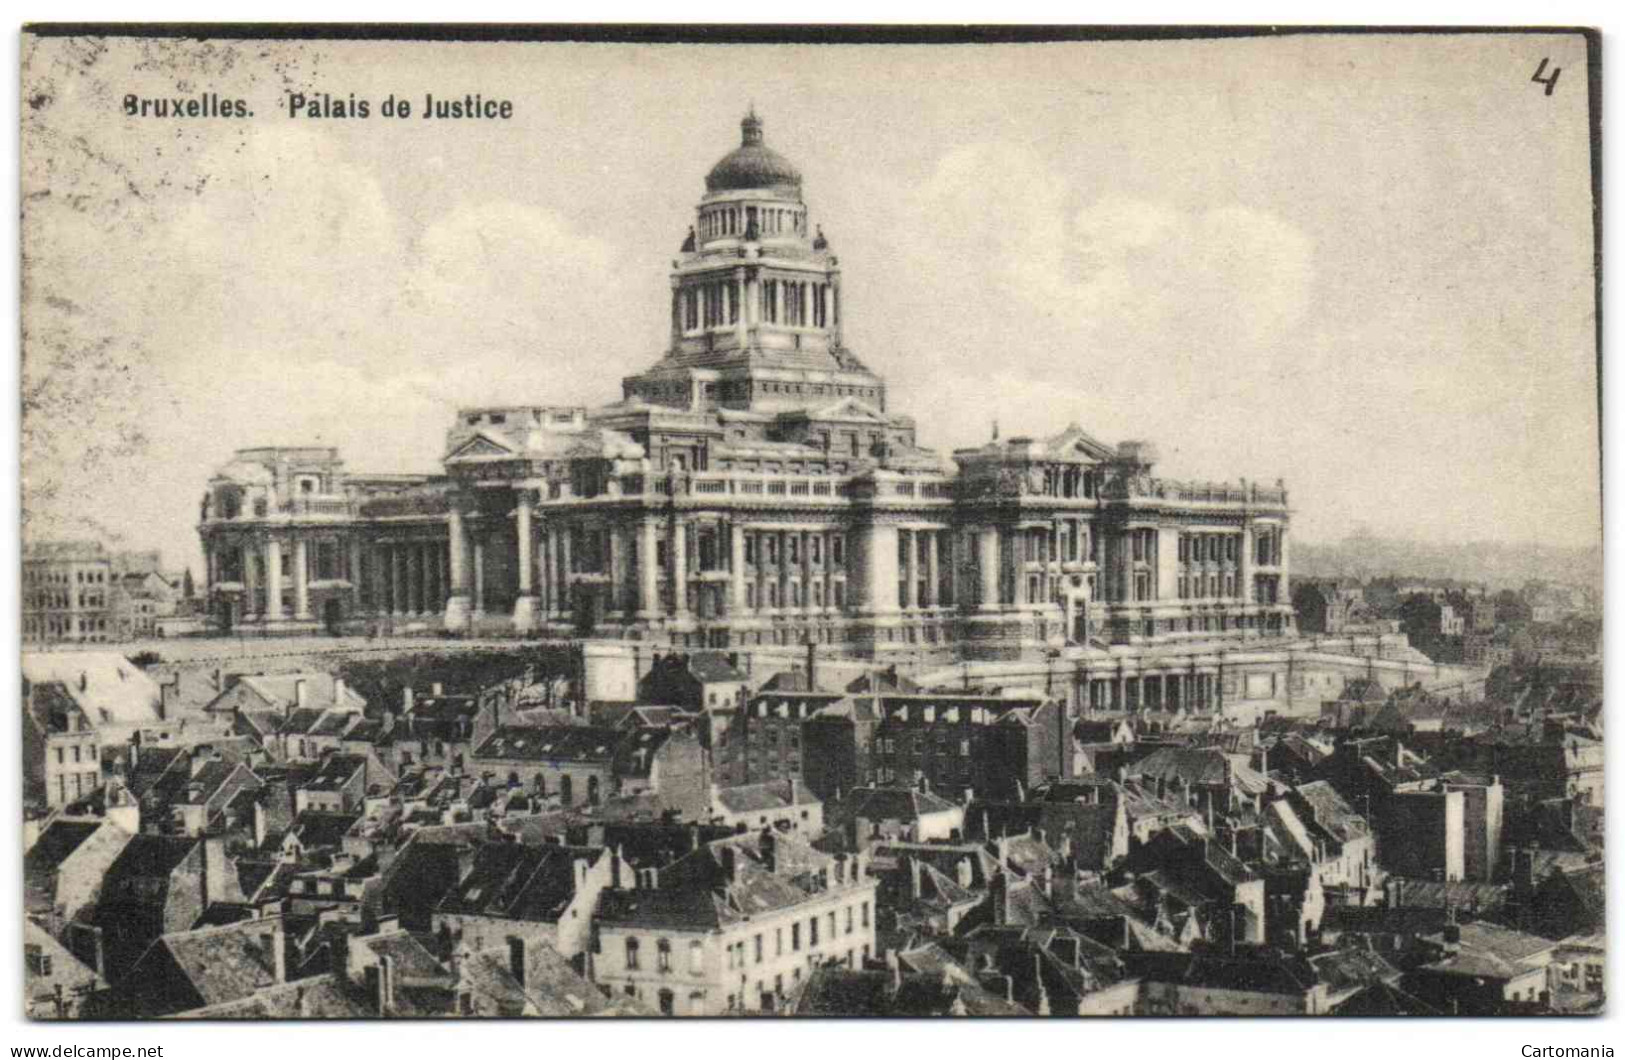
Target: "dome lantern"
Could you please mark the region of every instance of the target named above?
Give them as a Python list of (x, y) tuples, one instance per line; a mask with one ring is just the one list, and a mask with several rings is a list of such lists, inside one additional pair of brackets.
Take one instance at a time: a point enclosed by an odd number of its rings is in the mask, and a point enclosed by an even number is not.
[(718, 161), (705, 178), (708, 192), (782, 188), (792, 188), (798, 193), (802, 180), (800, 172), (788, 159), (765, 145), (762, 122), (753, 109), (741, 120), (741, 145)]

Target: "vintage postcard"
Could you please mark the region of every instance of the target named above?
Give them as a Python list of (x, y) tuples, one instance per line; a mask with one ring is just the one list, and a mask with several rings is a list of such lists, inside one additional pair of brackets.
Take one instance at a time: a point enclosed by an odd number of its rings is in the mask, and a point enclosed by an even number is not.
[(1605, 989), (1599, 370), (1600, 36), (1588, 30), (1023, 29), (28, 25), (21, 33), (22, 617), (23, 1010), (37, 1020), (685, 1017), (1456, 1016), (1602, 1013)]

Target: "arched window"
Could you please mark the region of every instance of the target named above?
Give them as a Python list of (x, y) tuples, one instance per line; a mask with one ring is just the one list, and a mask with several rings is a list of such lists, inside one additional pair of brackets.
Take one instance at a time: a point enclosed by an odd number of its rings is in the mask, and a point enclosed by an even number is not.
[(560, 785), (560, 793), (562, 802), (565, 806), (569, 806), (573, 804), (573, 778), (568, 774), (561, 776)]
[(628, 937), (625, 942), (625, 965), (628, 970), (638, 970), (640, 966), (639, 961), (639, 940), (635, 937)]
[(657, 969), (661, 972), (668, 972), (672, 971), (671, 962), (672, 947), (668, 939), (662, 938), (657, 941)]
[(533, 784), (534, 792), (537, 797), (545, 797), (547, 793), (547, 787), (544, 774), (538, 772), (533, 779)]

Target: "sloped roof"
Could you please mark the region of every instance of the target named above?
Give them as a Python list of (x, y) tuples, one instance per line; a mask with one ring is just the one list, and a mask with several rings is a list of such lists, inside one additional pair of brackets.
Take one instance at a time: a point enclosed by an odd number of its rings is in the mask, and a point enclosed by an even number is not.
[(312, 672), (243, 675), (238, 678), (239, 683), (246, 685), (276, 709), (290, 707), (296, 703), (298, 682), (303, 682), (305, 690), (305, 708), (318, 712), (336, 709), (342, 711), (363, 711), (367, 705), (366, 700), (350, 686), (344, 684), (342, 697), (335, 701), (336, 680), (332, 674), (319, 671)]
[(161, 695), (157, 682), (122, 655), (111, 652), (82, 651), (64, 652), (24, 652), (21, 657), (23, 677), (32, 685), (58, 683), (81, 709), (92, 726), (139, 726), (156, 724), (161, 721), (159, 707)]
[(1170, 781), (1176, 778), (1191, 786), (1214, 786), (1229, 785), (1246, 794), (1262, 794), (1269, 790), (1269, 779), (1247, 766), (1234, 761), (1221, 750), (1214, 748), (1163, 747), (1129, 767), (1129, 775)]
[(25, 875), (53, 871), (99, 829), (104, 822), (96, 820), (75, 820), (57, 819), (46, 826), (25, 854)]
[(1394, 985), (1380, 981), (1369, 984), (1336, 1007), (1334, 1011), (1336, 1015), (1353, 1017), (1440, 1016), (1445, 1014)]
[[(185, 987), (196, 997), (180, 1008), (193, 1008), (240, 1000), (276, 983), (274, 960), (266, 951), (262, 934), (282, 925), (279, 918), (244, 921), (228, 925), (165, 935), (155, 945), (164, 949), (183, 977)], [(183, 998), (175, 995), (178, 983), (170, 982), (165, 992), (171, 1002), (182, 1002)]]
[(732, 665), (725, 654), (717, 652), (695, 652), (688, 656), (687, 664), (689, 672), (698, 680), (705, 683), (722, 682), (748, 682), (748, 676)]
[(871, 786), (855, 788), (846, 795), (841, 811), (842, 818), (862, 817), (872, 821), (890, 821), (917, 822), (924, 814), (951, 813), (959, 808), (956, 804), (934, 793), (910, 787)]
[(324, 812), (313, 810), (305, 810), (296, 816), (289, 830), (306, 850), (336, 848), (341, 847), (345, 836), (360, 818), (361, 814)]
[(521, 920), (550, 922), (558, 920), (576, 893), (576, 862), (581, 859), (592, 865), (604, 854), (602, 848), (581, 848), (549, 845), (531, 846), (514, 843), (488, 843), (477, 849), (471, 869), (440, 902), (436, 912), (506, 917)]
[(622, 730), (585, 726), (553, 726), (532, 728), (504, 726), (494, 731), (474, 752), (475, 759), (516, 759), (536, 761), (559, 761), (596, 762), (607, 766), (612, 763), (621, 742), (628, 734)]
[(1336, 789), (1327, 781), (1315, 781), (1293, 789), (1308, 805), (1312, 813), (1312, 823), (1343, 843), (1371, 834), (1368, 823), (1358, 815)]
[(732, 786), (717, 789), (714, 800), (730, 813), (754, 813), (787, 809), (793, 806), (808, 806), (820, 804), (820, 800), (809, 790), (799, 784), (786, 780)]

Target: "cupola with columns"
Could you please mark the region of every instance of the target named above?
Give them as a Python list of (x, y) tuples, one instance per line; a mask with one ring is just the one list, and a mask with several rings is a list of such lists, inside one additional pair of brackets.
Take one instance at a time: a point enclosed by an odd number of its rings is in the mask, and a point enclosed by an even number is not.
[(625, 397), (665, 406), (743, 408), (817, 407), (853, 397), (883, 412), (886, 385), (843, 347), (841, 327), (842, 303), (839, 262), (822, 231), (810, 223), (799, 169), (765, 142), (762, 120), (751, 110), (741, 122), (741, 144), (711, 167), (695, 218), (671, 271), (670, 344), (665, 357), (650, 370), (624, 380)]

